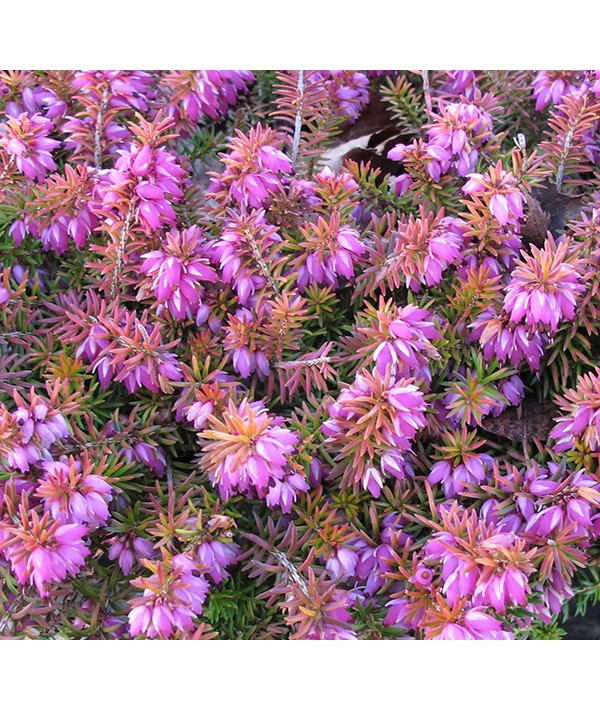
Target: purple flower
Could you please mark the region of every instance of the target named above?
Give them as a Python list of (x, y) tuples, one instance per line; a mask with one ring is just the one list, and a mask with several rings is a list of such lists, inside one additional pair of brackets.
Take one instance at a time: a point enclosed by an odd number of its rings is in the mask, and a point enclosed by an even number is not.
[(222, 542), (218, 540), (204, 540), (198, 547), (196, 551), (196, 555), (199, 562), (206, 566), (206, 574), (217, 584), (230, 576), (230, 574), (226, 569), (235, 563), (241, 551), (240, 546), (232, 542)]
[(210, 256), (214, 264), (219, 264), (223, 281), (233, 285), (237, 292), (239, 303), (244, 306), (250, 303), (255, 293), (266, 284), (265, 276), (260, 273), (256, 260), (257, 251), (264, 256), (282, 241), (277, 229), (271, 225), (267, 224), (264, 210), (252, 211), (246, 214), (238, 215), (232, 214), (218, 240), (211, 244)]
[(47, 597), (49, 593), (48, 586), (54, 582), (60, 582), (70, 575), (75, 575), (81, 568), (89, 552), (87, 545), (82, 540), (89, 532), (85, 526), (76, 524), (61, 524), (57, 521), (51, 522), (47, 512), (41, 519), (34, 510), (28, 511), (21, 505), (21, 519), (16, 525), (0, 520), (0, 540), (3, 546), (3, 552), (20, 584), (24, 585), (28, 583), (36, 586), (41, 597)]
[(590, 537), (592, 527), (592, 517), (596, 509), (600, 507), (600, 484), (583, 469), (575, 473), (566, 472), (562, 466), (551, 461), (546, 468), (534, 469), (535, 477), (529, 485), (529, 491), (534, 497), (534, 509), (528, 519), (525, 531), (546, 538), (554, 532), (563, 530), (571, 525), (573, 534)]
[(187, 631), (194, 628), (194, 617), (201, 614), (209, 585), (203, 575), (198, 573), (196, 564), (191, 557), (181, 554), (169, 558), (165, 553), (163, 561), (155, 563), (144, 559), (143, 563), (153, 574), (148, 577), (141, 577), (132, 581), (132, 585), (143, 589), (143, 596), (135, 599), (132, 603), (132, 609), (129, 614), (129, 631), (132, 637), (143, 636), (151, 639), (158, 637), (165, 639), (169, 638), (175, 630)]
[(578, 379), (576, 387), (568, 390), (562, 395), (559, 402), (563, 412), (568, 413), (556, 419), (558, 423), (549, 434), (556, 442), (553, 448), (557, 451), (562, 451), (576, 447), (579, 442), (593, 452), (600, 451), (600, 369), (596, 368), (595, 371), (582, 375)]
[(168, 91), (168, 101), (166, 108), (168, 114), (176, 119), (184, 128), (186, 133), (191, 132), (205, 116), (215, 119), (225, 114), (230, 106), (234, 105), (238, 99), (239, 93), (248, 91), (248, 85), (254, 82), (253, 74), (246, 70), (237, 71), (227, 70), (202, 70), (198, 71), (173, 71), (165, 73), (160, 82)]
[(236, 137), (229, 142), (229, 153), (220, 154), (226, 170), (219, 174), (214, 174), (215, 180), (209, 187), (209, 196), (226, 203), (231, 202), (244, 211), (248, 208), (262, 209), (271, 197), (282, 192), (287, 182), (287, 174), (291, 172), (291, 161), (280, 149), (283, 143), (282, 138), (269, 128), (264, 128), (259, 124), (250, 130), (247, 135), (236, 129)]
[(431, 317), (431, 313), (427, 310), (411, 305), (399, 308), (390, 301), (386, 302), (381, 297), (378, 309), (368, 306), (356, 329), (358, 333), (363, 334), (367, 344), (357, 350), (357, 355), (362, 357), (369, 354), (380, 375), (384, 376), (387, 369), (396, 377), (414, 377), (431, 381), (429, 366), (430, 359), (439, 360), (439, 353), (430, 341), (439, 337), (439, 332)]
[(155, 558), (154, 548), (151, 541), (131, 533), (123, 535), (116, 535), (109, 538), (107, 542), (110, 543), (108, 554), (109, 559), (113, 560), (117, 559), (119, 566), (125, 575), (129, 575), (135, 562), (139, 563), (143, 559), (151, 560)]
[(492, 118), (488, 113), (475, 104), (462, 103), (445, 103), (440, 100), (439, 109), (439, 115), (433, 115), (433, 123), (429, 125), (427, 131), (429, 139), (427, 147), (427, 153), (444, 166), (440, 168), (440, 173), (446, 172), (446, 166), (450, 165), (461, 176), (465, 176), (475, 170), (479, 156), (479, 150), (492, 138)]
[(270, 370), (269, 362), (264, 352), (257, 347), (255, 339), (259, 323), (251, 311), (245, 308), (240, 308), (233, 314), (229, 315), (228, 322), (224, 329), (223, 347), (225, 352), (229, 353), (235, 370), (243, 377), (248, 377), (256, 371), (261, 379), (268, 375)]
[(514, 323), (524, 322), (534, 328), (540, 324), (547, 326), (550, 332), (555, 332), (561, 321), (574, 319), (577, 296), (586, 288), (580, 282), (580, 276), (576, 266), (567, 260), (568, 241), (564, 240), (557, 246), (546, 241), (543, 250), (531, 245), (531, 255), (523, 253), (523, 260), (518, 262), (506, 291), (504, 302), (504, 308)]
[(52, 121), (43, 117), (39, 113), (28, 116), (25, 112), (15, 117), (9, 116), (5, 124), (0, 124), (0, 145), (9, 155), (13, 156), (18, 170), (31, 180), (41, 182), (49, 171), (54, 171), (56, 167), (51, 155), (52, 151), (61, 146), (59, 141), (47, 137), (53, 129)]
[(86, 524), (93, 528), (105, 524), (109, 516), (108, 504), (112, 499), (112, 488), (102, 476), (92, 473), (93, 465), (87, 457), (81, 463), (71, 457), (66, 461), (58, 462), (54, 461), (42, 463), (45, 474), (35, 493), (44, 501), (45, 509), (51, 513), (54, 519), (66, 523)]
[(350, 548), (341, 545), (337, 546), (333, 546), (326, 559), (325, 566), (330, 575), (332, 580), (338, 582), (354, 577), (356, 568), (359, 558), (358, 554)]
[(339, 283), (338, 276), (350, 279), (354, 276), (354, 263), (365, 253), (366, 249), (360, 239), (360, 234), (356, 229), (341, 224), (339, 213), (333, 212), (327, 220), (319, 215), (316, 223), (306, 222), (301, 229), (303, 240), (300, 245), (304, 250), (296, 264), (298, 272), (297, 284), (301, 287), (316, 284), (327, 284), (337, 289)]
[(167, 234), (161, 249), (142, 255), (145, 261), (140, 271), (148, 276), (152, 282), (150, 286), (161, 305), (157, 313), (161, 312), (164, 305), (175, 319), (195, 318), (202, 306), (202, 298), (204, 291), (203, 282), (216, 282), (218, 277), (215, 271), (209, 264), (204, 254), (200, 241), (202, 233), (198, 227), (191, 227), (181, 232), (174, 229)]
[(439, 461), (432, 468), (427, 478), (431, 484), (442, 483), (445, 496), (451, 498), (464, 491), (469, 484), (476, 485), (485, 482), (488, 478), (493, 459), (490, 455), (484, 454), (477, 455), (473, 454), (467, 455), (463, 454), (461, 463), (455, 466), (450, 461)]
[(329, 97), (331, 108), (334, 115), (340, 115), (348, 118), (352, 124), (357, 119), (361, 109), (369, 101), (369, 94), (368, 89), (369, 81), (367, 76), (361, 72), (342, 70), (322, 70), (309, 73), (307, 80), (308, 86), (321, 82)]
[(336, 459), (338, 463), (331, 474), (342, 473), (344, 485), (360, 485), (374, 496), (379, 496), (384, 478), (389, 474), (401, 480), (413, 471), (402, 453), (408, 451), (417, 432), (428, 424), (423, 414), (426, 407), (422, 393), (411, 380), (392, 378), (388, 369), (384, 377), (375, 372), (364, 371), (357, 375), (353, 384), (344, 386), (337, 400), (329, 408), (330, 418), (321, 425), (321, 430), (327, 437), (324, 446), (338, 453)]
[[(208, 417), (212, 427), (202, 430), (198, 436), (204, 443), (201, 465), (211, 481), (218, 486), (221, 496), (227, 499), (234, 493), (241, 493), (249, 497), (256, 497), (267, 500), (267, 504), (284, 506), (289, 511), (299, 492), (308, 490), (308, 486), (303, 477), (290, 468), (290, 457), (294, 452), (299, 439), (297, 434), (281, 426), (281, 418), (272, 418), (260, 401), (251, 403), (244, 399), (238, 406), (230, 401), (220, 420), (213, 416)], [(286, 485), (285, 495), (279, 485)]]
[(511, 640), (515, 638), (512, 634), (503, 630), (501, 622), (496, 619), (484, 611), (486, 607), (473, 607), (466, 611), (460, 623), (453, 622), (445, 624), (439, 635), (433, 637), (433, 639), (446, 640), (500, 640), (498, 639)]
[(29, 471), (31, 465), (43, 460), (51, 460), (50, 447), (56, 440), (68, 437), (69, 431), (66, 421), (62, 415), (36, 394), (33, 388), (30, 389), (29, 403), (15, 390), (14, 395), (15, 402), (18, 407), (14, 413), (10, 413), (4, 406), (0, 404), (0, 422), (4, 420), (4, 425), (13, 435), (5, 441), (0, 440), (0, 453), (5, 456), (10, 467), (23, 472)]
[(491, 166), (487, 174), (472, 173), (468, 174), (469, 179), (461, 189), (468, 195), (473, 195), (483, 200), (490, 212), (496, 219), (501, 227), (511, 226), (519, 228), (519, 221), (523, 216), (523, 197), (518, 187), (515, 176), (511, 173), (503, 170), (501, 160), (495, 166)]
[(536, 101), (536, 111), (542, 111), (550, 104), (560, 104), (565, 95), (574, 93), (579, 90), (582, 86), (572, 82), (575, 78), (575, 72), (565, 71), (538, 71), (532, 83), (533, 89), (533, 97)]
[(492, 308), (488, 308), (480, 314), (469, 328), (473, 329), (472, 338), (477, 339), (483, 348), (484, 359), (488, 362), (495, 358), (501, 363), (508, 361), (513, 365), (518, 367), (524, 360), (532, 370), (539, 371), (545, 347), (548, 341), (548, 337), (525, 325), (512, 322), (509, 315), (505, 312), (497, 314)]
[(122, 150), (114, 168), (107, 173), (100, 189), (102, 200), (102, 211), (110, 213), (119, 199), (119, 191), (132, 191), (137, 207), (137, 214), (141, 227), (147, 232), (152, 233), (160, 227), (165, 227), (174, 224), (176, 215), (172, 205), (184, 196), (180, 186), (186, 172), (177, 164), (176, 157), (163, 147), (152, 149), (149, 145), (135, 144), (128, 150)]
[(419, 216), (403, 216), (394, 235), (393, 249), (389, 259), (398, 265), (406, 280), (406, 286), (414, 291), (418, 291), (423, 285), (434, 286), (441, 282), (444, 271), (452, 264), (457, 264), (461, 259), (465, 238), (466, 224), (459, 218), (445, 217), (443, 208), (436, 214), (426, 212), (421, 206)]

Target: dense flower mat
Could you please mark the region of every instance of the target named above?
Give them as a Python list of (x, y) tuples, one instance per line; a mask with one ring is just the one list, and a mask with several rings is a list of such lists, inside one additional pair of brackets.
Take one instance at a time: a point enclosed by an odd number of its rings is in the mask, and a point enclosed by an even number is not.
[(561, 620), (600, 598), (599, 550), (600, 522), (600, 299), (599, 165), (600, 72), (112, 71), (4, 71), (0, 78), (0, 634), (4, 638), (499, 639), (561, 637)]

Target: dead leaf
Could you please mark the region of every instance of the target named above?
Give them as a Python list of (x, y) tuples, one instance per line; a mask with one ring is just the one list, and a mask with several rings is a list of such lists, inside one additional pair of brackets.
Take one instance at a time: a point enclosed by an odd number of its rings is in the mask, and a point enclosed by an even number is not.
[(335, 171), (339, 169), (347, 159), (360, 164), (370, 162), (372, 169), (380, 168), (381, 172), (381, 179), (386, 175), (400, 175), (403, 171), (403, 166), (401, 162), (388, 160), (387, 153), (398, 143), (410, 143), (415, 136), (400, 133), (394, 122), (393, 114), (378, 92), (372, 90), (369, 100), (354, 123), (347, 125), (329, 148), (321, 155), (321, 162)]
[(483, 419), (481, 427), (485, 430), (500, 437), (516, 442), (525, 443), (536, 437), (542, 441), (547, 440), (550, 432), (555, 424), (554, 420), (559, 414), (558, 408), (548, 400), (540, 402), (533, 396), (527, 396), (519, 406), (506, 408), (498, 417), (488, 416)]
[(551, 184), (543, 184), (532, 189), (532, 196), (539, 204), (541, 211), (548, 214), (550, 219), (548, 229), (555, 238), (563, 233), (568, 222), (579, 217), (584, 203), (584, 197), (572, 197), (558, 192), (555, 185)]
[(538, 200), (531, 195), (527, 201), (527, 213), (526, 220), (521, 229), (521, 234), (524, 239), (523, 242), (525, 246), (532, 244), (538, 247), (542, 248), (547, 237), (547, 233), (550, 226), (550, 217), (549, 213), (544, 211)]

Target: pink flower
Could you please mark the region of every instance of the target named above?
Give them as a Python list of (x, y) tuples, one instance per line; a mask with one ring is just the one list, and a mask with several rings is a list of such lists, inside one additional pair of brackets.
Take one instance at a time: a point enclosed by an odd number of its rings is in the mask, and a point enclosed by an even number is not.
[(204, 291), (202, 282), (217, 282), (218, 276), (204, 255), (200, 242), (201, 230), (195, 226), (181, 232), (174, 229), (167, 234), (161, 249), (142, 255), (145, 261), (140, 271), (151, 278), (151, 287), (161, 306), (157, 313), (161, 312), (163, 304), (176, 319), (194, 318), (203, 307), (202, 298)]
[[(439, 115), (433, 115), (433, 121), (428, 127), (427, 131), (429, 138), (427, 152), (434, 158), (441, 161), (445, 164), (449, 162), (460, 176), (465, 176), (475, 170), (479, 156), (479, 150), (492, 138), (492, 118), (488, 113), (475, 104), (462, 103), (446, 103), (440, 100), (439, 107)], [(446, 172), (442, 168), (440, 172)]]
[(446, 640), (500, 640), (498, 639), (510, 640), (514, 639), (513, 633), (503, 631), (501, 622), (485, 612), (484, 611), (485, 607), (480, 606), (471, 608), (465, 612), (463, 617), (460, 623), (453, 622), (445, 625), (439, 635), (433, 637), (433, 639)]
[(472, 101), (475, 95), (475, 91), (477, 87), (477, 72), (470, 70), (446, 70), (446, 82), (439, 88), (445, 93), (452, 96), (464, 96), (467, 100)]
[(309, 487), (304, 477), (296, 472), (288, 475), (284, 480), (275, 480), (271, 485), (265, 499), (267, 504), (271, 508), (280, 507), (283, 513), (291, 513), (292, 506), (300, 492), (308, 491)]
[(413, 305), (397, 308), (390, 299), (387, 303), (381, 296), (378, 308), (368, 305), (357, 324), (357, 332), (362, 334), (367, 344), (357, 349), (357, 356), (363, 357), (367, 355), (373, 360), (380, 375), (384, 376), (389, 367), (393, 375), (400, 377), (417, 377), (430, 381), (431, 377), (429, 366), (430, 359), (439, 359), (439, 353), (430, 341), (439, 337), (439, 331), (431, 319), (431, 314), (428, 310), (420, 309)]
[(566, 253), (569, 243), (565, 240), (558, 245), (546, 241), (543, 250), (531, 245), (531, 255), (523, 253), (523, 259), (517, 262), (517, 268), (513, 271), (511, 281), (507, 287), (504, 302), (504, 308), (514, 323), (524, 322), (530, 326), (535, 327), (539, 324), (547, 325), (549, 332), (555, 332), (560, 322), (566, 319), (573, 320), (578, 296), (585, 288), (580, 282), (580, 277), (576, 264), (567, 261)]
[(52, 460), (49, 450), (50, 446), (57, 440), (66, 438), (69, 434), (68, 426), (63, 416), (40, 397), (31, 388), (29, 396), (29, 403), (15, 390), (13, 395), (17, 408), (14, 413), (10, 413), (4, 406), (0, 404), (0, 424), (5, 430), (11, 432), (11, 436), (5, 439), (0, 440), (0, 453), (7, 458), (9, 466), (22, 472), (29, 471), (31, 465), (43, 460)]
[(369, 100), (369, 94), (368, 89), (369, 81), (367, 76), (361, 72), (342, 70), (323, 70), (309, 73), (307, 80), (308, 86), (321, 82), (325, 90), (329, 95), (329, 99), (334, 115), (340, 115), (348, 118), (350, 122), (356, 121), (361, 109)]
[(165, 73), (161, 79), (161, 85), (168, 90), (168, 102), (166, 106), (168, 115), (173, 116), (187, 133), (192, 131), (205, 116), (215, 119), (225, 114), (230, 106), (234, 105), (238, 99), (238, 94), (248, 92), (248, 85), (254, 82), (253, 74), (246, 70), (237, 71), (227, 70), (221, 71), (211, 70), (201, 71), (173, 71)]
[(354, 263), (365, 253), (366, 249), (361, 241), (359, 232), (353, 228), (342, 225), (339, 212), (333, 212), (328, 219), (318, 216), (317, 223), (306, 222), (301, 229), (303, 240), (300, 244), (304, 251), (294, 264), (298, 270), (297, 284), (302, 287), (313, 284), (327, 284), (337, 289), (339, 283), (338, 276), (350, 279), (354, 276)]
[(595, 371), (582, 375), (578, 379), (576, 387), (568, 390), (558, 399), (558, 403), (565, 414), (557, 419), (558, 423), (551, 432), (550, 435), (556, 442), (553, 449), (560, 451), (577, 447), (581, 444), (595, 453), (600, 450), (600, 371), (597, 367)]
[(220, 154), (226, 170), (219, 174), (214, 174), (215, 180), (210, 186), (208, 195), (226, 203), (233, 202), (244, 211), (248, 208), (261, 209), (271, 197), (282, 192), (287, 181), (287, 174), (291, 172), (291, 161), (280, 149), (283, 143), (282, 138), (271, 129), (258, 124), (247, 135), (236, 129), (236, 137), (229, 142), (229, 153)]
[(155, 148), (141, 142), (135, 144), (128, 150), (119, 150), (120, 156), (116, 162), (114, 168), (107, 173), (100, 191), (102, 198), (102, 211), (110, 213), (118, 202), (120, 192), (129, 192), (137, 207), (136, 214), (143, 230), (151, 234), (160, 227), (172, 225), (176, 217), (172, 204), (177, 202), (184, 196), (180, 186), (186, 172), (178, 165), (176, 157), (163, 147)]
[(76, 89), (82, 94), (91, 98), (100, 104), (103, 98), (101, 92), (105, 87), (107, 91), (109, 104), (112, 108), (130, 108), (143, 113), (147, 110), (147, 98), (148, 90), (153, 81), (152, 75), (146, 71), (98, 70), (94, 71), (82, 71), (76, 72), (72, 85)]
[(509, 226), (519, 227), (519, 221), (523, 216), (523, 197), (517, 186), (516, 177), (511, 173), (503, 170), (501, 160), (493, 167), (485, 174), (472, 173), (468, 174), (469, 179), (461, 189), (468, 195), (474, 195), (480, 198), (488, 208), (491, 213), (502, 227)]
[(171, 557), (164, 553), (162, 561), (156, 563), (146, 560), (142, 562), (153, 574), (148, 577), (138, 577), (131, 584), (143, 590), (143, 595), (132, 602), (132, 609), (129, 614), (129, 631), (132, 637), (143, 636), (153, 639), (158, 636), (162, 639), (168, 639), (175, 630), (185, 631), (193, 629), (195, 617), (201, 614), (209, 585), (202, 574), (198, 574), (197, 565), (190, 556), (181, 554)]
[(45, 475), (35, 493), (44, 501), (45, 509), (51, 513), (54, 519), (66, 523), (88, 524), (92, 528), (105, 524), (109, 516), (108, 504), (112, 499), (112, 488), (102, 476), (90, 473), (93, 469), (93, 464), (86, 455), (82, 463), (70, 457), (66, 462), (43, 462)]
[(478, 340), (482, 347), (484, 359), (488, 362), (495, 358), (501, 363), (508, 361), (513, 365), (518, 367), (524, 360), (533, 371), (539, 370), (542, 357), (548, 340), (547, 336), (522, 324), (516, 324), (510, 320), (510, 316), (506, 312), (496, 313), (492, 308), (488, 308), (480, 314), (469, 328), (473, 329), (472, 338)]
[(267, 500), (267, 504), (280, 503), (290, 510), (291, 500), (273, 495), (273, 490), (278, 491), (278, 484), (287, 485), (290, 499), (295, 500), (297, 493), (308, 489), (306, 481), (290, 468), (290, 457), (294, 452), (299, 440), (297, 434), (281, 426), (281, 419), (271, 417), (261, 402), (250, 403), (245, 399), (237, 406), (230, 401), (220, 420), (209, 414), (208, 419), (212, 426), (200, 432), (198, 436), (204, 444), (201, 465), (211, 481), (218, 486), (221, 496), (227, 499), (234, 493), (241, 493), (249, 497), (256, 497)]
[(332, 472), (333, 477), (340, 474), (342, 478), (342, 486), (360, 485), (374, 496), (379, 496), (384, 478), (389, 474), (401, 480), (412, 473), (412, 468), (401, 453), (409, 450), (417, 431), (426, 426), (427, 422), (423, 414), (426, 407), (422, 393), (411, 380), (392, 378), (389, 369), (383, 377), (376, 371), (372, 373), (364, 371), (357, 375), (353, 384), (344, 386), (337, 400), (329, 408), (330, 418), (323, 423), (321, 430), (327, 437), (324, 447), (336, 454), (337, 463)]
[(458, 458), (460, 463), (443, 460), (434, 464), (427, 479), (431, 484), (442, 483), (445, 496), (450, 499), (466, 490), (469, 484), (478, 485), (487, 481), (493, 460), (491, 456), (484, 453), (477, 454), (463, 450)]
[(529, 491), (534, 497), (535, 512), (532, 511), (524, 531), (547, 538), (554, 532), (570, 527), (573, 533), (587, 537), (592, 534), (592, 517), (596, 509), (600, 509), (600, 484), (583, 469), (575, 473), (569, 472), (556, 463), (550, 462), (547, 469), (534, 468), (535, 477), (529, 485)]
[(232, 542), (224, 542), (217, 540), (207, 540), (201, 542), (196, 551), (196, 555), (198, 559), (206, 568), (206, 574), (217, 584), (230, 576), (230, 574), (226, 569), (235, 563), (241, 551), (240, 546)]
[(397, 264), (405, 277), (407, 287), (416, 292), (424, 285), (433, 286), (441, 282), (444, 271), (452, 264), (457, 264), (461, 259), (461, 254), (464, 243), (465, 224), (461, 219), (445, 217), (443, 208), (436, 214), (426, 213), (424, 208), (420, 207), (419, 217), (403, 216), (394, 235), (393, 249), (391, 253), (390, 260)]
[(507, 606), (526, 606), (528, 593), (532, 592), (527, 578), (536, 570), (531, 560), (537, 551), (524, 552), (525, 541), (511, 533), (499, 532), (480, 541), (477, 546), (477, 550), (480, 554), (480, 559), (483, 564), (482, 571), (477, 583), (472, 602), (476, 605), (492, 606), (498, 613), (505, 613)]
[(129, 447), (125, 448), (123, 453), (126, 461), (131, 462), (137, 461), (142, 463), (151, 469), (159, 478), (164, 475), (167, 462), (164, 452), (161, 447), (150, 444), (146, 442), (140, 441)]
[(225, 352), (229, 353), (235, 370), (243, 377), (248, 377), (256, 371), (261, 379), (268, 375), (270, 370), (269, 362), (265, 354), (257, 345), (256, 338), (258, 327), (260, 322), (251, 311), (245, 308), (240, 308), (233, 314), (229, 315), (227, 324), (224, 328), (223, 348)]
[(255, 258), (258, 252), (264, 260), (282, 240), (277, 228), (267, 223), (264, 210), (252, 211), (239, 215), (231, 213), (231, 219), (225, 222), (225, 226), (219, 240), (211, 244), (210, 251), (211, 260), (220, 267), (223, 281), (232, 284), (236, 290), (240, 304), (245, 306), (251, 301), (255, 293), (267, 283)]
[(117, 559), (119, 566), (125, 575), (129, 575), (135, 562), (139, 563), (144, 559), (151, 560), (155, 558), (154, 548), (151, 541), (131, 533), (123, 535), (115, 535), (108, 539), (110, 546), (108, 552), (108, 556), (111, 561)]
[(51, 152), (60, 146), (61, 142), (47, 137), (53, 129), (52, 121), (43, 117), (39, 113), (29, 116), (25, 112), (16, 117), (9, 116), (5, 124), (0, 124), (0, 144), (9, 155), (13, 156), (17, 167), (25, 176), (32, 180), (42, 181), (48, 172), (56, 169), (56, 165), (52, 159)]
[(355, 551), (343, 546), (335, 546), (325, 560), (325, 566), (330, 575), (332, 580), (338, 582), (354, 576), (359, 557)]
[(51, 583), (63, 581), (68, 575), (74, 575), (80, 570), (90, 550), (82, 540), (89, 530), (84, 526), (76, 524), (62, 524), (58, 521), (51, 522), (47, 512), (41, 519), (34, 510), (28, 511), (22, 503), (20, 510), (20, 519), (17, 523), (0, 520), (0, 544), (6, 558), (11, 564), (12, 569), (21, 585), (29, 583), (36, 586), (41, 597), (47, 597), (49, 593), (48, 587)]
[(533, 97), (536, 101), (536, 111), (543, 111), (549, 104), (561, 104), (564, 96), (575, 92), (582, 88), (580, 84), (576, 83), (576, 73), (571, 71), (558, 71), (538, 71), (533, 81)]

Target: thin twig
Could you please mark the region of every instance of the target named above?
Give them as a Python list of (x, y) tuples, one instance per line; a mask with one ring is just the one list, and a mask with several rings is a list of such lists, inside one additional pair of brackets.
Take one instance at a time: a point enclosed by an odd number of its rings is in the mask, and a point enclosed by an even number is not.
[(564, 144), (562, 150), (556, 178), (556, 187), (557, 193), (561, 191), (565, 171), (566, 163), (574, 134), (574, 128), (571, 128), (566, 135)]
[(258, 266), (260, 271), (278, 297), (282, 296), (281, 292), (272, 275), (268, 266), (263, 257), (259, 247), (254, 238), (254, 236), (250, 230), (246, 230), (244, 234), (251, 249), (254, 258)]
[(101, 169), (102, 165), (102, 126), (105, 112), (108, 106), (109, 92), (108, 87), (104, 87), (103, 94), (95, 124), (94, 137), (94, 163), (96, 168)]
[(309, 595), (308, 586), (305, 580), (287, 556), (282, 552), (274, 548), (273, 553), (278, 562), (284, 567), (288, 579), (297, 584), (305, 595)]
[(294, 167), (298, 156), (302, 125), (302, 117), (304, 93), (305, 86), (304, 81), (304, 71), (299, 69), (298, 76), (298, 107), (295, 119), (293, 145), (291, 159), (292, 167)]
[(118, 284), (121, 274), (126, 243), (131, 226), (131, 221), (133, 217), (134, 205), (132, 202), (127, 213), (119, 239), (115, 269), (113, 273), (110, 293), (113, 300), (116, 297)]
[(333, 359), (332, 357), (325, 356), (321, 357), (307, 360), (296, 360), (284, 362), (278, 362), (274, 363), (274, 367), (284, 369), (290, 367), (311, 367), (313, 366), (331, 362)]
[(428, 111), (432, 112), (432, 100), (431, 95), (429, 78), (429, 74), (428, 70), (422, 70), (423, 89), (424, 93), (425, 103)]

